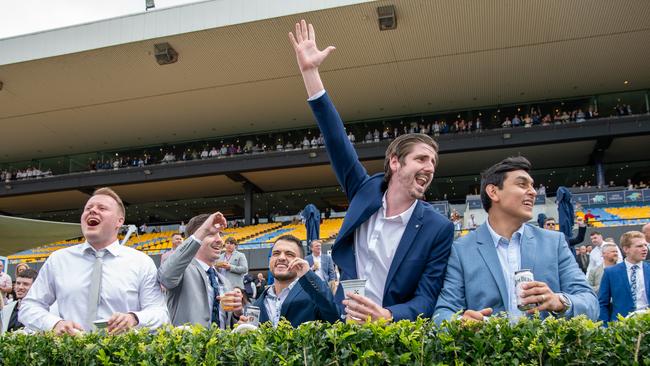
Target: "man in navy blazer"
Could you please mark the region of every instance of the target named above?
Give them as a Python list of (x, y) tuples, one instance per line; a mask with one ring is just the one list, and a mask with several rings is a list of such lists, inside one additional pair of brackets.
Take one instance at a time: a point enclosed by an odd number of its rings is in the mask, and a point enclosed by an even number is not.
[(599, 292), (600, 315), (599, 319), (604, 322), (616, 321), (619, 314), (625, 316), (637, 310), (646, 309), (650, 303), (650, 265), (645, 261), (648, 251), (648, 245), (643, 234), (637, 230), (624, 233), (621, 237), (620, 244), (627, 257), (624, 261), (604, 270)]
[[(507, 314), (513, 320), (537, 311), (545, 318), (550, 312), (557, 316), (571, 317), (583, 314), (594, 320), (598, 315), (597, 299), (569, 249), (563, 233), (541, 229), (535, 225), (526, 224), (532, 218), (536, 192), (530, 174), (530, 163), (523, 157), (511, 157), (503, 160), (484, 171), (481, 180), (481, 198), (484, 209), (488, 212), (488, 220), (476, 230), (455, 242), (450, 257), (443, 289), (438, 301), (434, 319), (437, 323), (452, 319), (459, 311), (462, 318), (480, 321), (494, 312)], [(532, 307), (524, 312), (519, 309), (514, 274), (523, 268), (532, 271), (535, 280), (522, 285), (521, 303)]]
[(341, 271), (340, 280), (366, 279), (365, 296), (350, 294), (348, 300), (343, 300), (344, 294), (340, 285), (336, 298), (349, 318), (361, 321), (383, 319), (394, 320), (415, 319), (419, 316), (431, 317), (441, 288), (453, 238), (453, 225), (422, 200), (432, 180), (438, 157), (436, 143), (430, 136), (422, 134), (408, 134), (397, 137), (387, 148), (383, 173), (369, 176), (348, 139), (341, 119), (325, 91), (317, 68), (334, 48), (330, 46), (320, 52), (316, 46), (314, 28), (303, 20), (296, 25), (295, 35), (289, 34), (309, 97), (309, 102), (325, 141), (325, 145), (335, 173), (349, 200), (348, 210), (332, 251), (332, 258)]
[[(272, 249), (272, 253), (269, 263), (269, 268), (275, 279), (273, 285), (269, 286), (255, 302), (254, 305), (260, 308), (260, 322), (271, 321), (275, 327), (280, 319), (284, 316), (295, 328), (304, 322), (317, 320), (326, 321), (332, 323), (339, 319), (339, 312), (331, 291), (326, 283), (317, 276), (313, 271), (309, 270), (309, 265), (303, 258), (304, 254), (300, 240), (291, 235), (283, 235), (276, 240)], [(244, 317), (243, 321), (249, 320)]]
[(317, 239), (312, 241), (311, 246), (312, 254), (308, 255), (305, 259), (309, 264), (312, 270), (320, 278), (326, 282), (329, 283), (336, 280), (336, 274), (334, 268), (334, 264), (331, 257), (329, 255), (322, 253), (322, 241)]

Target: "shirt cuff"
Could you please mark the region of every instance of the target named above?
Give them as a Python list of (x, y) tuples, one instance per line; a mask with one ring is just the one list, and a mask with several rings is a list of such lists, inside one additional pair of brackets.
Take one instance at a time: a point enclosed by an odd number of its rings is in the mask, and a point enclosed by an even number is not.
[(308, 101), (312, 101), (317, 99), (324, 95), (326, 91), (324, 90), (326, 89), (322, 89), (322, 90), (316, 93), (312, 96), (308, 98)]

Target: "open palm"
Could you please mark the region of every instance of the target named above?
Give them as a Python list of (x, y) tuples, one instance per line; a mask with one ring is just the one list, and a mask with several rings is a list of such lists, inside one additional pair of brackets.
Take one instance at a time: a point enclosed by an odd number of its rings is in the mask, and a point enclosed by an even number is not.
[(289, 33), (289, 38), (294, 48), (298, 64), (301, 71), (304, 71), (318, 68), (323, 61), (336, 47), (330, 46), (319, 52), (315, 39), (315, 32), (312, 24), (307, 25), (304, 19), (300, 22), (295, 24), (295, 37), (293, 33)]

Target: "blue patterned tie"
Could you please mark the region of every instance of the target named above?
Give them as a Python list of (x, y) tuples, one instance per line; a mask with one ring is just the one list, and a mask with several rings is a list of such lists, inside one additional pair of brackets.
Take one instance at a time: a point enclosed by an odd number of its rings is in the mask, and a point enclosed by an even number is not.
[(636, 264), (631, 267), (632, 271), (631, 278), (631, 287), (632, 297), (634, 304), (635, 309), (636, 311), (637, 295), (637, 271), (639, 267), (637, 264)]
[(219, 291), (218, 282), (215, 269), (211, 267), (207, 271), (211, 286), (214, 290), (214, 295), (212, 308), (211, 315), (211, 321), (219, 327), (219, 303), (216, 298), (217, 295), (219, 295)]

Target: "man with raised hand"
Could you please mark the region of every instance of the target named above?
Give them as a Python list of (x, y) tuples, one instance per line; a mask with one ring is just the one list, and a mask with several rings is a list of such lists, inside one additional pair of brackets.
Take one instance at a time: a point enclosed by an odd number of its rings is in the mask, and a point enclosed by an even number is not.
[[(84, 207), (81, 217), (81, 226), (86, 242), (56, 251), (49, 256), (29, 292), (22, 302), (18, 319), (29, 329), (47, 331), (52, 330), (57, 334), (74, 334), (95, 329), (94, 321), (103, 321), (110, 333), (120, 333), (134, 327), (156, 328), (169, 321), (168, 313), (161, 290), (156, 278), (156, 268), (152, 259), (145, 254), (132, 248), (121, 245), (118, 240), (118, 232), (125, 220), (125, 208), (119, 196), (109, 188), (101, 188), (95, 191)], [(60, 316), (50, 313), (49, 308), (56, 300)]]
[(453, 225), (423, 200), (434, 174), (438, 158), (438, 145), (430, 136), (416, 133), (399, 136), (387, 148), (383, 173), (368, 176), (347, 136), (341, 119), (324, 89), (319, 73), (319, 66), (335, 48), (331, 46), (321, 51), (316, 47), (314, 27), (303, 20), (295, 25), (295, 34), (289, 34), (308, 95), (308, 100), (325, 140), (325, 145), (335, 173), (350, 202), (347, 213), (332, 251), (332, 258), (341, 271), (341, 280), (366, 279), (365, 296), (349, 294), (349, 299), (343, 300), (344, 294), (340, 285), (336, 297), (348, 319), (364, 321), (382, 319), (397, 320), (431, 316), (442, 286), (445, 269), (453, 239)]
[[(205, 327), (215, 324), (222, 329), (229, 328), (233, 321), (233, 312), (241, 313), (241, 295), (232, 290), (232, 283), (219, 272), (215, 265), (220, 255), (224, 244), (219, 233), (227, 227), (227, 221), (220, 212), (209, 214), (201, 214), (194, 217), (188, 222), (185, 233), (188, 237), (182, 245), (178, 247), (160, 267), (158, 271), (158, 278), (160, 282), (167, 290), (167, 304), (172, 324), (176, 326), (187, 324), (199, 324)], [(219, 285), (223, 286), (230, 291), (220, 295)], [(229, 302), (220, 305), (220, 301)], [(227, 312), (223, 308), (232, 310)]]

